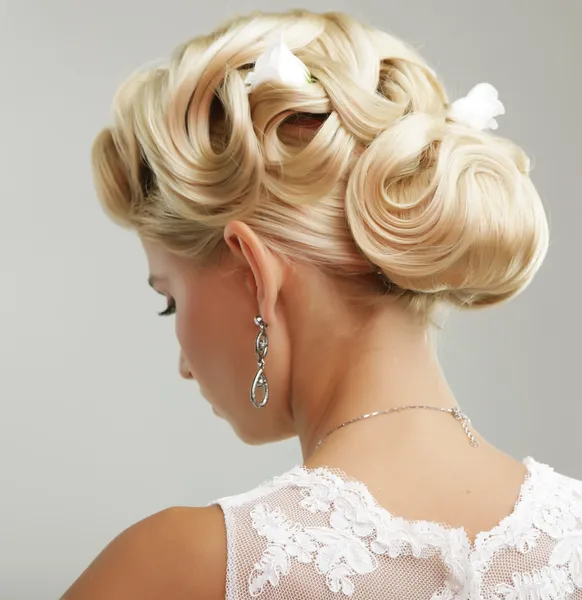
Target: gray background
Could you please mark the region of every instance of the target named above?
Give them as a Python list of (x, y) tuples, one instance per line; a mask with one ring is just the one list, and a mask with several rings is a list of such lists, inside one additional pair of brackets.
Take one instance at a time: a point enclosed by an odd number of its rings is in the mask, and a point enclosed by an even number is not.
[[(291, 8), (291, 1), (196, 2), (175, 0), (101, 0), (97, 2), (4, 0), (0, 5), (0, 118), (1, 184), (0, 207), (0, 599), (57, 598), (113, 536), (137, 520), (171, 505), (202, 505), (219, 496), (239, 492), (301, 460), (296, 441), (260, 448), (244, 447), (198, 396), (196, 386), (178, 379), (173, 321), (154, 316), (164, 302), (146, 287), (146, 265), (137, 239), (108, 223), (97, 204), (92, 188), (88, 154), (94, 134), (107, 122), (111, 97), (119, 84), (137, 65), (166, 56), (181, 40), (207, 30), (235, 11)], [(580, 339), (582, 335), (580, 260), (582, 201), (580, 197), (581, 81), (580, 77), (582, 5), (578, 0), (499, 0), (486, 2), (465, 0), (359, 0), (352, 11), (348, 2), (315, 2), (309, 8), (347, 10), (418, 45), (443, 79), (453, 99), (483, 79), (497, 86), (508, 110), (499, 132), (523, 144), (535, 162), (534, 178), (546, 202), (552, 225), (552, 248), (544, 268), (527, 293), (503, 308), (454, 317), (439, 341), (445, 366), (461, 403), (484, 434), (514, 456), (531, 455), (581, 479)]]

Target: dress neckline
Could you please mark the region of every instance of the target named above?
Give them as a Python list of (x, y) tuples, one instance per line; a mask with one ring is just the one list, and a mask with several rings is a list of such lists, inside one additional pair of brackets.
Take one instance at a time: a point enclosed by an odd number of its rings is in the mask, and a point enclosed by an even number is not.
[(401, 524), (405, 527), (426, 531), (430, 530), (438, 532), (445, 536), (450, 536), (465, 547), (467, 555), (478, 552), (489, 538), (496, 536), (506, 530), (514, 523), (520, 523), (527, 519), (527, 514), (535, 503), (538, 479), (543, 472), (554, 472), (552, 468), (537, 462), (533, 457), (529, 456), (520, 461), (526, 468), (526, 475), (519, 489), (518, 496), (510, 512), (489, 530), (480, 531), (472, 541), (464, 526), (454, 527), (443, 522), (407, 519), (394, 514), (378, 502), (366, 484), (336, 467), (321, 466), (310, 468), (303, 465), (296, 465), (282, 477), (295, 476), (301, 479), (308, 478), (315, 484), (328, 482), (341, 486), (349, 491), (357, 493), (367, 506), (391, 521)]

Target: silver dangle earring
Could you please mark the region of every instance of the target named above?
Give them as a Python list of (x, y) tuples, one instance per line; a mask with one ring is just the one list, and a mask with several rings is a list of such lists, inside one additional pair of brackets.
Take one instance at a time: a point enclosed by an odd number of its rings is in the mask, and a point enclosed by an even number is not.
[[(260, 315), (254, 318), (254, 322), (260, 329), (255, 341), (255, 353), (258, 365), (258, 370), (253, 381), (250, 393), (250, 400), (253, 405), (258, 408), (264, 407), (267, 403), (269, 396), (269, 385), (264, 371), (265, 367), (265, 356), (267, 355), (269, 342), (266, 330), (267, 324)], [(263, 398), (261, 402), (257, 402), (256, 395), (258, 388), (263, 388)]]

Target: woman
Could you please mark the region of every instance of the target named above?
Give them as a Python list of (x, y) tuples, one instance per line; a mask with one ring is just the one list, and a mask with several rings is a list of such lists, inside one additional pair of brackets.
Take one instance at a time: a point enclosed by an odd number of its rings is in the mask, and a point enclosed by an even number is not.
[(540, 267), (548, 247), (548, 228), (542, 204), (529, 177), (529, 160), (518, 146), (491, 133), (504, 109), (493, 86), (480, 83), (468, 96), (450, 103), (434, 71), (405, 43), (343, 15), (296, 11), (283, 14), (253, 14), (179, 46), (169, 64), (136, 74), (118, 91), (114, 124), (99, 135), (92, 150), (96, 184), (103, 207), (118, 222), (138, 232), (149, 262), (151, 286), (168, 300), (164, 315), (175, 314), (182, 377), (197, 381), (203, 395), (244, 441), (257, 445), (298, 435), (305, 463), (243, 495), (227, 498), (204, 508), (174, 507), (141, 521), (116, 538), (64, 595), (67, 599), (355, 598), (359, 599), (582, 598), (582, 484), (530, 459), (515, 461), (483, 439), (460, 410), (427, 338), (439, 306), (474, 308), (495, 305), (523, 291)]

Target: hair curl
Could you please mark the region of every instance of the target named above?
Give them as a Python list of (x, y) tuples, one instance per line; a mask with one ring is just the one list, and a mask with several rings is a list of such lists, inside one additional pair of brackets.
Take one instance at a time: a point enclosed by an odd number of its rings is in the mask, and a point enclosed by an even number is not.
[[(240, 218), (255, 230), (269, 248), (290, 260), (307, 262), (335, 275), (353, 278), (380, 271), (390, 283), (391, 294), (405, 298), (413, 308), (426, 315), (438, 300), (463, 307), (489, 306), (515, 295), (530, 282), (548, 250), (548, 226), (542, 203), (529, 177), (529, 160), (522, 150), (508, 140), (468, 128), (447, 118), (448, 100), (440, 81), (416, 51), (400, 40), (342, 14), (293, 11), (282, 14), (255, 13), (231, 21), (211, 34), (194, 38), (178, 47), (167, 64), (136, 72), (119, 88), (114, 101), (114, 124), (97, 135), (91, 154), (98, 197), (111, 218), (177, 253), (203, 261), (209, 259), (222, 244), (227, 221)], [(299, 90), (268, 82), (247, 95), (243, 78), (274, 35), (281, 32), (292, 51), (307, 65), (316, 82)]]

